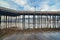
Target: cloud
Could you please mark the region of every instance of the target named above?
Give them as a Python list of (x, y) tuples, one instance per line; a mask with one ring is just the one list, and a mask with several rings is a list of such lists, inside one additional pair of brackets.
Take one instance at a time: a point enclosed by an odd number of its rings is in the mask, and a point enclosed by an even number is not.
[(24, 11), (35, 11), (35, 8), (30, 6), (27, 2), (27, 0), (11, 0), (13, 1), (19, 5), (24, 6), (23, 12)]
[[(34, 10), (39, 11), (60, 11), (60, 0), (2, 0), (4, 1), (0, 0), (0, 6), (2, 6), (13, 9), (23, 11), (36, 11)], [(34, 7), (35, 5), (36, 7), (37, 8)], [(35, 4), (34, 5), (34, 3), (35, 3)]]
[(3, 0), (1, 1), (0, 2), (0, 6), (12, 9), (17, 10), (18, 10), (22, 11), (24, 7), (19, 5), (14, 2), (10, 0), (4, 0), (6, 1)]
[(0, 1), (0, 6), (12, 9), (15, 9), (16, 11), (16, 8), (12, 8), (11, 5), (4, 1)]
[[(54, 1), (51, 0), (47, 0), (49, 1), (45, 1), (44, 3), (40, 3), (44, 5), (41, 5), (40, 10), (41, 11), (60, 11), (60, 2), (56, 1), (58, 0), (52, 0)], [(52, 2), (53, 2), (53, 3), (52, 4)]]
[(28, 5), (25, 5), (24, 10), (27, 11), (35, 11), (35, 8)]
[(0, 6), (7, 7), (7, 9), (10, 5), (7, 3), (3, 1), (0, 1)]
[(25, 6), (26, 5), (26, 1), (28, 0), (11, 0), (18, 4), (22, 6)]

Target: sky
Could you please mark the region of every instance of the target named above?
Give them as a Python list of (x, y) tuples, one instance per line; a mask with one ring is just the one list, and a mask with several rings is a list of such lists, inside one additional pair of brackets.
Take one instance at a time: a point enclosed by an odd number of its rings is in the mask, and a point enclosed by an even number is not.
[(23, 11), (60, 11), (60, 0), (0, 0), (0, 7), (4, 7), (16, 10)]

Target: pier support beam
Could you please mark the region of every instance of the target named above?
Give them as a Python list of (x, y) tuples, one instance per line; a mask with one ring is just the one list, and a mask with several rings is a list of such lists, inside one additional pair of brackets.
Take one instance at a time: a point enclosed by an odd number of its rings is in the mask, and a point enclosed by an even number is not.
[(34, 30), (36, 25), (35, 24), (35, 15), (33, 15), (33, 28)]
[(0, 17), (0, 30), (1, 28), (1, 15)]
[(6, 29), (7, 27), (7, 15), (6, 17)]
[(25, 28), (25, 15), (23, 15), (22, 22), (23, 26), (22, 24), (24, 30)]
[(15, 25), (17, 28), (17, 15), (15, 21)]

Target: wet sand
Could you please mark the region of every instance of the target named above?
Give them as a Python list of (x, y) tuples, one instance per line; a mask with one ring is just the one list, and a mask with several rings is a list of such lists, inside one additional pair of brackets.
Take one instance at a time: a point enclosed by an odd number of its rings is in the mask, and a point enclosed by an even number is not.
[(0, 40), (60, 40), (60, 32), (40, 32), (38, 33), (17, 33), (9, 36), (3, 37), (5, 38), (0, 38)]
[(0, 36), (0, 40), (60, 40), (60, 28), (54, 29), (50, 29), (46, 28), (42, 29), (29, 29), (23, 30), (19, 30), (16, 28), (9, 28), (7, 29), (3, 29), (1, 35), (3, 33), (4, 34), (1, 38)]

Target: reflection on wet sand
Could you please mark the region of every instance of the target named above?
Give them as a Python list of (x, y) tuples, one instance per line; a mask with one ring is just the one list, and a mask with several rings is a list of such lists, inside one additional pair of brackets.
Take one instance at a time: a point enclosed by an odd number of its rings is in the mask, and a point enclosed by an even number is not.
[[(17, 16), (17, 17), (9, 17), (9, 16), (6, 16), (6, 17), (5, 16), (2, 16), (2, 18), (1, 18), (1, 29), (2, 29), (2, 33), (1, 34), (3, 33), (3, 34), (7, 35), (7, 34), (11, 34), (8, 36), (0, 38), (0, 39), (2, 39), (2, 40), (60, 40), (59, 36), (60, 37), (60, 32), (44, 32), (42, 33), (42, 30), (44, 30), (44, 31), (52, 31), (52, 30), (55, 30), (56, 31), (57, 30), (58, 31), (59, 30), (60, 31), (60, 16), (44, 16), (44, 15), (43, 16), (40, 15), (40, 16), (36, 15), (34, 16), (34, 15), (26, 15), (24, 16), (25, 15)], [(31, 33), (24, 33), (24, 32), (29, 32), (32, 31)], [(14, 28), (14, 27), (19, 28), (19, 30)], [(11, 35), (12, 33), (15, 33), (16, 32), (16, 34)], [(23, 31), (21, 30), (20, 29), (23, 29)], [(32, 28), (31, 30), (29, 28)], [(19, 34), (18, 32), (20, 32)], [(6, 28), (6, 29), (3, 29)], [(36, 31), (36, 30), (38, 30)], [(32, 32), (34, 32), (32, 33)], [(12, 28), (11, 27), (12, 27)], [(25, 29), (26, 29), (26, 30)], [(39, 31), (38, 31), (39, 30)], [(35, 32), (35, 33), (34, 33)], [(38, 33), (37, 33), (38, 32)]]
[(60, 32), (45, 32), (43, 33), (28, 33), (26, 34), (22, 33), (24, 34), (19, 33), (8, 36), (2, 39), (3, 40), (60, 40)]

